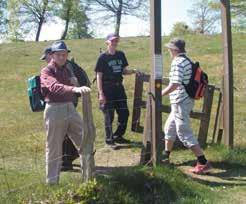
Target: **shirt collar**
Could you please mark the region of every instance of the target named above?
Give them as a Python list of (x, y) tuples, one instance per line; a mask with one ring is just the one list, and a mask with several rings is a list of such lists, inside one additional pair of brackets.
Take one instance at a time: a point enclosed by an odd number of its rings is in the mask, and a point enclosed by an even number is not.
[(182, 55), (186, 55), (186, 53), (184, 51), (183, 53), (179, 53), (177, 56), (177, 57)]

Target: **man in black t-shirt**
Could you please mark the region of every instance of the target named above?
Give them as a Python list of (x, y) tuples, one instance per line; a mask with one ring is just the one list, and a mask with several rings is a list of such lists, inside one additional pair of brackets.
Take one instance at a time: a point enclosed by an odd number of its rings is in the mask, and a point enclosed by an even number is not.
[[(105, 139), (106, 144), (114, 149), (117, 147), (114, 142), (123, 143), (128, 141), (123, 138), (127, 127), (128, 116), (129, 118), (129, 112), (127, 104), (127, 98), (123, 84), (123, 75), (128, 75), (138, 73), (135, 69), (131, 70), (127, 68), (128, 64), (125, 54), (121, 51), (116, 50), (119, 40), (119, 36), (113, 34), (109, 34), (106, 39), (107, 50), (99, 56), (96, 66), (95, 70), (97, 78), (97, 85), (99, 94), (99, 98), (100, 108), (104, 114), (104, 120), (106, 137)], [(112, 129), (112, 124), (114, 117), (114, 110), (118, 115), (118, 124), (117, 128), (114, 133)]]

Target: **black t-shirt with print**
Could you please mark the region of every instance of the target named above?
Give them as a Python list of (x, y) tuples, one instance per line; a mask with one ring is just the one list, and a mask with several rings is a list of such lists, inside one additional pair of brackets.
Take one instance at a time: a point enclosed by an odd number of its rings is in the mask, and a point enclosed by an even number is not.
[(103, 73), (103, 79), (102, 77), (103, 82), (122, 82), (123, 78), (123, 70), (127, 65), (128, 67), (128, 63), (126, 58), (124, 52), (120, 51), (115, 51), (117, 52), (113, 55), (106, 53), (106, 52), (101, 54), (98, 59), (97, 62), (95, 69), (95, 72), (99, 72)]

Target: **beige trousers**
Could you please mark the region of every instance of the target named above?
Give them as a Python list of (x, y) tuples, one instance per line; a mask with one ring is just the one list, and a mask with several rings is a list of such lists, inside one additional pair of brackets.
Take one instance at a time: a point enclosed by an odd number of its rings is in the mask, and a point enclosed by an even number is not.
[(71, 101), (67, 103), (48, 103), (45, 108), (44, 115), (46, 133), (47, 137), (46, 144), (46, 183), (55, 184), (59, 182), (59, 177), (62, 159), (62, 145), (66, 134), (67, 134), (78, 150), (80, 156), (81, 166), (82, 164), (82, 147), (84, 146), (83, 127), (83, 122), (81, 117), (75, 108)]

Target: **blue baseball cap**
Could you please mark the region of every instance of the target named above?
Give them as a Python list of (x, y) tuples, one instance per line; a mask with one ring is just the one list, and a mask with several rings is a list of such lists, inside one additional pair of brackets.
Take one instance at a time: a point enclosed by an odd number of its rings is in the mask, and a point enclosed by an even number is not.
[(108, 34), (106, 38), (106, 41), (111, 41), (115, 39), (119, 39), (119, 35), (118, 35), (114, 33), (110, 33), (112, 34)]
[(51, 46), (51, 51), (54, 52), (65, 51), (70, 52), (70, 51), (67, 47), (64, 41), (58, 41), (54, 42)]

